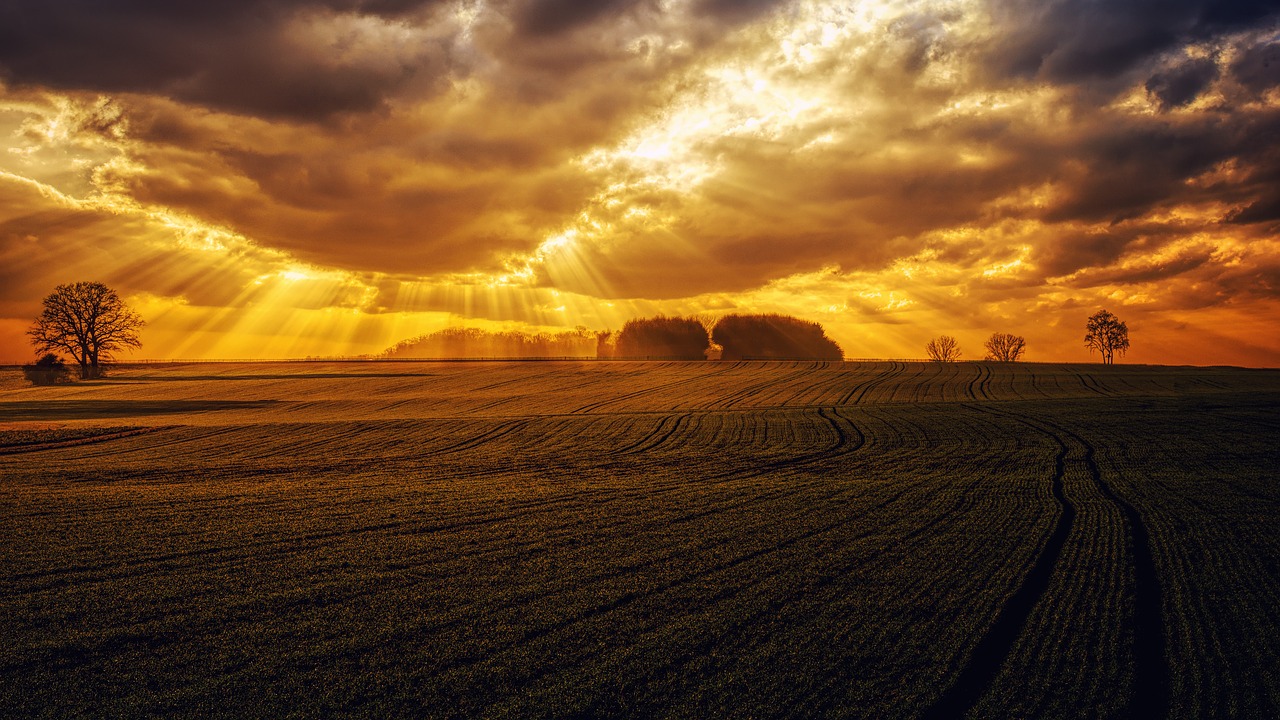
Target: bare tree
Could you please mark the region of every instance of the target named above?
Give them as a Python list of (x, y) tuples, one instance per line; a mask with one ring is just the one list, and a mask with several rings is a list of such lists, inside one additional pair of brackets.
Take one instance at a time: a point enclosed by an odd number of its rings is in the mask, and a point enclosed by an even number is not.
[(1088, 318), (1086, 325), (1087, 333), (1085, 337), (1085, 343), (1092, 353), (1095, 349), (1100, 353), (1104, 364), (1114, 364), (1114, 355), (1117, 351), (1122, 355), (1129, 349), (1130, 345), (1126, 323), (1120, 320), (1113, 314), (1104, 309)]
[(113, 352), (128, 347), (141, 347), (137, 332), (145, 323), (142, 318), (125, 305), (115, 291), (98, 282), (80, 282), (57, 286), (53, 292), (43, 300), (43, 310), (33, 325), (27, 332), (39, 352), (65, 350), (80, 366), (81, 377), (85, 379), (101, 376), (101, 363), (111, 360)]
[(1005, 333), (994, 333), (985, 343), (987, 354), (986, 359), (1002, 362), (1017, 362), (1025, 350), (1025, 341), (1023, 337)]
[(926, 346), (926, 350), (930, 359), (936, 362), (953, 362), (959, 360), (961, 353), (957, 341), (954, 337), (943, 335), (929, 341)]

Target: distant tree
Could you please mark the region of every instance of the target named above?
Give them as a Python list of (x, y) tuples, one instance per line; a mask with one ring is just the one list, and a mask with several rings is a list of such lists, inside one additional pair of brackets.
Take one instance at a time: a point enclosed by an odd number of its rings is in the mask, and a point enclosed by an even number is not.
[(641, 358), (695, 360), (705, 360), (710, 341), (705, 327), (695, 319), (659, 316), (651, 318), (629, 320), (618, 333), (616, 341), (616, 356), (622, 358)]
[(81, 378), (99, 377), (102, 373), (102, 364), (110, 360), (114, 352), (127, 347), (141, 347), (137, 332), (145, 324), (139, 315), (126, 306), (114, 290), (101, 283), (93, 282), (78, 282), (73, 284), (57, 286), (53, 292), (43, 300), (42, 312), (28, 332), (38, 352), (66, 350), (79, 365)]
[(957, 341), (954, 337), (943, 335), (929, 341), (926, 346), (926, 350), (931, 360), (937, 362), (953, 362), (959, 360), (961, 353)]
[(985, 343), (987, 354), (986, 359), (1002, 362), (1015, 362), (1019, 360), (1025, 349), (1025, 341), (1023, 337), (1005, 333), (994, 333)]
[(607, 359), (615, 357), (616, 353), (616, 340), (613, 331), (601, 331), (596, 333), (596, 359)]
[(1096, 350), (1100, 353), (1104, 364), (1114, 364), (1114, 355), (1117, 351), (1122, 355), (1129, 349), (1130, 344), (1126, 322), (1120, 321), (1115, 315), (1103, 309), (1087, 319), (1085, 342), (1091, 353)]
[(48, 353), (39, 359), (33, 364), (23, 366), (22, 370), (26, 379), (36, 385), (43, 386), (61, 384), (70, 382), (69, 372), (61, 358), (52, 353)]
[(722, 360), (759, 359), (782, 359), (843, 360), (843, 353), (840, 346), (826, 336), (820, 324), (795, 317), (775, 314), (741, 315), (734, 314), (719, 318), (712, 331), (712, 341), (722, 347), (720, 356)]

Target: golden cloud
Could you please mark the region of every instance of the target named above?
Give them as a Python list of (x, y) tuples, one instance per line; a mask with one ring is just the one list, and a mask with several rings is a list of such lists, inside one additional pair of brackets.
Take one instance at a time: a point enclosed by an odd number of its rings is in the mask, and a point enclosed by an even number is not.
[[(1216, 5), (1180, 0), (1156, 20), (1123, 1), (1083, 14), (1076, 0), (1052, 2), (1043, 13), (981, 0), (841, 4), (809, 0), (727, 3), (710, 0), (580, 3), (540, 0), (375, 3), (333, 0), (322, 3), (237, 3), (220, 13), (163, 3), (73, 3), (81, 12), (10, 8), (0, 38), (0, 130), (10, 141), (0, 161), (0, 253), (5, 261), (0, 311), (10, 358), (24, 356), (16, 329), (53, 284), (91, 278), (118, 285), (152, 315), (150, 354), (347, 354), (372, 351), (451, 322), (610, 328), (643, 313), (789, 312), (820, 321), (852, 355), (918, 355), (927, 337), (947, 331), (976, 346), (993, 329), (1028, 333), (1031, 358), (1086, 359), (1072, 324), (1103, 303), (1162, 338), (1135, 359), (1216, 360), (1276, 364), (1280, 346), (1264, 318), (1277, 299), (1280, 153), (1269, 139), (1280, 129), (1280, 85), (1264, 68), (1276, 52), (1276, 12), (1257, 6), (1226, 14)], [(1226, 341), (1192, 351), (1167, 339), (1180, 332), (1211, 332), (1189, 314), (1249, 318)]]

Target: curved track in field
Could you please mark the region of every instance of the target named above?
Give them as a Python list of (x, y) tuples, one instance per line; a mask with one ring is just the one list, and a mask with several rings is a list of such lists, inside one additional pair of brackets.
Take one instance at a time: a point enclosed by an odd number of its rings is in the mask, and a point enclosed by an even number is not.
[[(963, 717), (974, 707), (992, 683), (1022, 632), (1033, 610), (1047, 591), (1053, 573), (1071, 530), (1076, 514), (1076, 508), (1066, 497), (1063, 486), (1068, 446), (1059, 435), (1048, 433), (1058, 446), (1050, 492), (1058, 507), (1058, 517), (1053, 530), (1043, 545), (1019, 586), (1002, 606), (994, 621), (972, 650), (967, 663), (939, 698), (923, 712), (921, 717), (931, 720), (944, 720)], [(1043, 428), (1020, 419), (1025, 425), (1044, 432)]]
[(1128, 703), (1127, 716), (1165, 717), (1169, 710), (1169, 682), (1160, 584), (1152, 554), (1148, 533), (1138, 510), (1115, 493), (1103, 478), (1095, 459), (1096, 448), (1080, 435), (1051, 421), (1037, 419), (1004, 410), (973, 408), (992, 415), (1007, 417), (1050, 438), (1059, 447), (1050, 492), (1061, 508), (1057, 523), (1020, 585), (1001, 608), (991, 626), (973, 648), (967, 662), (940, 697), (921, 716), (933, 719), (962, 717), (973, 711), (1009, 659), (1015, 646), (1028, 630), (1028, 621), (1045, 596), (1076, 517), (1076, 507), (1065, 495), (1063, 484), (1068, 456), (1080, 456), (1098, 493), (1122, 512), (1129, 533), (1134, 585), (1133, 616), (1131, 624), (1134, 677)]
[[(52, 390), (59, 402), (40, 407), (29, 393), (0, 393), (0, 411), (104, 437), (83, 445), (34, 445), (0, 460), (0, 524), (10, 536), (0, 560), (0, 613), (7, 621), (0, 715), (158, 715), (219, 700), (231, 715), (413, 713), (426, 705), (464, 716), (1022, 717), (1214, 715), (1271, 716), (1280, 693), (1269, 671), (1280, 659), (1280, 625), (1271, 606), (1280, 588), (1280, 524), (1274, 511), (1280, 372), (984, 363), (585, 363), (440, 364), (392, 375), (233, 368), (217, 376), (152, 368), (128, 382)], [(152, 414), (126, 420), (144, 431), (96, 427), (92, 412), (106, 407), (108, 426), (129, 406)], [(167, 700), (131, 690), (136, 677), (173, 690)]]

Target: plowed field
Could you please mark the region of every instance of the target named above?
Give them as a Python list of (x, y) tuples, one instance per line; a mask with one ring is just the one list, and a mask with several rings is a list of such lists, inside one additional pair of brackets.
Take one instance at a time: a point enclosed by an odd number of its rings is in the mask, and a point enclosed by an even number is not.
[(0, 384), (0, 713), (10, 717), (118, 716), (717, 717), (1280, 717), (1280, 371), (1040, 364), (814, 363), (443, 362), (149, 366), (117, 369), (107, 381), (31, 389), (11, 369)]

